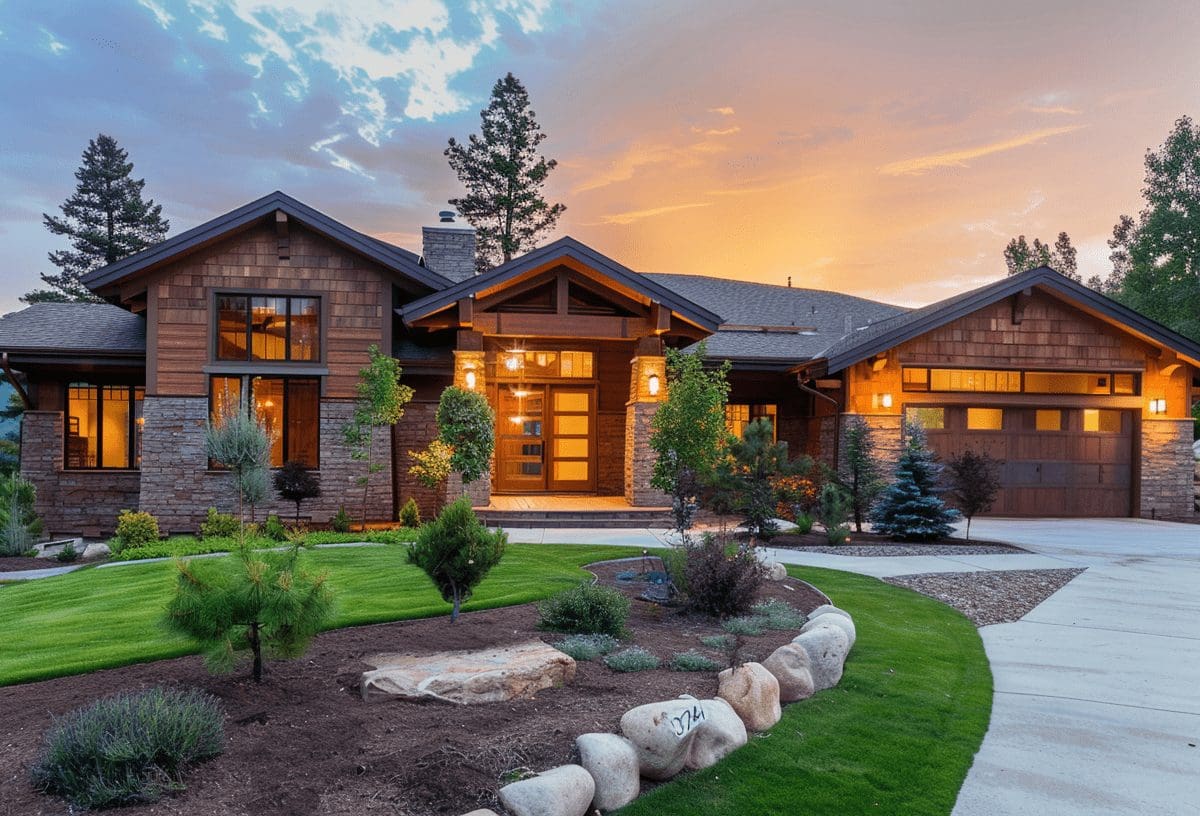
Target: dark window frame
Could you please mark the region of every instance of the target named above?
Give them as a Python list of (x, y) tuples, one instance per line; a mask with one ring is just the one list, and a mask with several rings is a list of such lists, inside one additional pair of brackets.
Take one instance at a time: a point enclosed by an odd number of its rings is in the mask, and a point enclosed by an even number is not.
[[(1015, 368), (989, 368), (949, 366), (904, 365), (901, 372), (901, 390), (906, 393), (933, 394), (1028, 394), (1042, 396), (1098, 396), (1139, 397), (1142, 393), (1142, 377), (1140, 372), (1122, 371), (1057, 370), (1038, 368), (1019, 369)], [(991, 372), (1011, 374), (1016, 373), (1020, 375), (1020, 391), (933, 389), (932, 384), (932, 370), (947, 371), (962, 371)], [(1092, 377), (1107, 377), (1108, 393), (1096, 393), (1028, 391), (1026, 377), (1028, 373), (1046, 374), (1086, 375)], [(1133, 379), (1132, 391), (1128, 393), (1116, 393), (1116, 375), (1130, 375)], [(903, 373), (908, 371), (925, 371), (925, 379), (923, 383), (906, 381)]]
[[(65, 382), (63, 393), (63, 426), (62, 435), (63, 471), (112, 471), (119, 472), (140, 471), (141, 458), (138, 444), (139, 436), (138, 426), (137, 396), (140, 391), (144, 409), (145, 386), (125, 383), (109, 383), (82, 381)], [(96, 465), (69, 465), (68, 453), (70, 436), (71, 392), (73, 388), (96, 388)], [(124, 466), (107, 466), (103, 464), (104, 443), (103, 394), (106, 388), (126, 389), (129, 399), (129, 415), (126, 451), (128, 464)]]
[[(212, 360), (219, 363), (249, 363), (259, 365), (276, 365), (281, 364), (310, 365), (319, 364), (325, 357), (325, 329), (324, 318), (325, 310), (322, 296), (316, 293), (279, 292), (220, 290), (212, 292)], [(281, 299), (285, 301), (285, 326), (284, 341), (285, 357), (278, 359), (260, 359), (253, 356), (253, 302), (255, 298)], [(292, 359), (292, 300), (305, 299), (315, 301), (317, 309), (316, 318), (316, 354), (310, 359)], [(221, 313), (220, 302), (222, 298), (243, 298), (245, 302), (245, 355), (238, 357), (221, 357)]]
[[(293, 381), (308, 382), (314, 384), (317, 403), (316, 445), (314, 447), (316, 459), (314, 464), (304, 466), (310, 471), (319, 472), (321, 463), (320, 416), (321, 378), (303, 375), (253, 374), (225, 374), (215, 373), (208, 376), (208, 416), (211, 420), (213, 410), (216, 379), (236, 379), (240, 381), (239, 400), (243, 402), (248, 412), (253, 410), (253, 382), (257, 379), (280, 381), (282, 385), (281, 432), (282, 461), (280, 465), (272, 465), (272, 470), (277, 470), (294, 458), (290, 457), (290, 414), (289, 383)], [(208, 463), (208, 470), (225, 470), (217, 463), (209, 458)]]

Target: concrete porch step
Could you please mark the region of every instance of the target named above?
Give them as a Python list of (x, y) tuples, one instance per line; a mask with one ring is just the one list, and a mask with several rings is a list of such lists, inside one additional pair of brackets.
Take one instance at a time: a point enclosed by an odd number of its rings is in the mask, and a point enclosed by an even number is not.
[(476, 508), (476, 514), (485, 525), (512, 528), (575, 528), (580, 527), (605, 529), (650, 528), (663, 528), (671, 526), (670, 514), (659, 508), (585, 511), (581, 510), (503, 510)]

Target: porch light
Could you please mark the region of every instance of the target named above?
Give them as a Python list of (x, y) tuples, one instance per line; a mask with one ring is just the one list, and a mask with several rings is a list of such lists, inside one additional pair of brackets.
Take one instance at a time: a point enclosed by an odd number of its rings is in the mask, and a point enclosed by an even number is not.
[(515, 415), (510, 417), (511, 422), (516, 425), (521, 425), (523, 421), (523, 417), (519, 415)]
[(890, 409), (893, 404), (893, 397), (891, 393), (884, 393), (880, 395), (880, 405), (884, 408)]
[(517, 371), (521, 365), (521, 358), (516, 354), (509, 354), (506, 358), (504, 363), (505, 367), (508, 371)]
[(477, 379), (474, 369), (466, 370), (464, 378), (467, 389), (474, 390), (476, 386)]
[(651, 396), (657, 396), (660, 389), (660, 380), (657, 373), (651, 373), (648, 378), (647, 384), (648, 392)]
[(1163, 398), (1150, 399), (1149, 410), (1151, 414), (1165, 414), (1167, 410), (1166, 400)]

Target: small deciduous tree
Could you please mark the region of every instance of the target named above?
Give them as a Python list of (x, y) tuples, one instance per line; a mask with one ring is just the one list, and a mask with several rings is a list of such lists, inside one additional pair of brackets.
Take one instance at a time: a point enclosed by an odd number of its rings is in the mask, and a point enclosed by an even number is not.
[(274, 488), (283, 500), (294, 502), (296, 508), (295, 521), (299, 523), (301, 505), (303, 501), (319, 497), (321, 493), (319, 478), (306, 465), (297, 461), (287, 461), (274, 475), (273, 480)]
[(271, 434), (258, 418), (249, 411), (244, 401), (227, 398), (222, 401), (218, 415), (208, 423), (205, 436), (206, 455), (230, 472), (234, 481), (238, 502), (239, 536), (244, 542), (246, 504), (256, 505), (266, 497), (262, 495), (270, 462)]
[(970, 539), (970, 527), (973, 517), (978, 514), (987, 512), (993, 505), (1000, 489), (999, 469), (1001, 463), (986, 453), (967, 449), (957, 456), (951, 458), (947, 464), (950, 493), (955, 503), (967, 522), (966, 531), (966, 540)]
[(875, 531), (903, 541), (929, 541), (948, 536), (952, 531), (952, 524), (959, 516), (958, 512), (946, 506), (940, 497), (939, 478), (943, 469), (927, 446), (924, 428), (917, 422), (905, 422), (906, 441), (896, 468), (894, 481), (883, 492), (870, 517)]
[(264, 656), (295, 658), (303, 655), (312, 639), (332, 617), (333, 597), (325, 574), (312, 574), (304, 568), (298, 544), (282, 552), (254, 551), (242, 545), (234, 556), (217, 559), (179, 560), (175, 594), (167, 607), (166, 620), (170, 628), (199, 642), (211, 670), (230, 670), (238, 652), (249, 651), (252, 656), (252, 676), (255, 682), (262, 682)]
[(17, 556), (26, 554), (42, 531), (42, 523), (36, 512), (36, 489), (34, 485), (14, 472), (0, 479), (0, 556)]
[(445, 507), (436, 519), (421, 528), (414, 543), (408, 546), (407, 562), (420, 568), (436, 586), (443, 599), (452, 604), (451, 623), (456, 622), (462, 604), (471, 597), (475, 588), (502, 558), (507, 541), (507, 535), (502, 531), (489, 531), (478, 519), (466, 498), (460, 498)]
[(476, 391), (450, 386), (443, 391), (436, 414), (438, 430), (438, 441), (452, 450), (449, 459), (450, 470), (461, 474), (464, 486), (481, 478), (489, 472), (495, 444), (495, 417), (485, 397)]
[(362, 487), (361, 526), (365, 531), (369, 504), (369, 490), (371, 475), (382, 470), (383, 465), (374, 460), (375, 429), (392, 427), (403, 416), (404, 408), (413, 397), (413, 389), (400, 382), (402, 370), (397, 360), (381, 352), (378, 345), (373, 344), (368, 348), (369, 364), (360, 370), (357, 391), (358, 395), (351, 421), (343, 427), (343, 437), (350, 449), (351, 458), (365, 463), (365, 472), (355, 482)]
[(845, 464), (842, 483), (849, 496), (856, 532), (862, 532), (863, 521), (885, 484), (879, 470), (878, 463), (874, 455), (874, 443), (866, 422), (860, 415), (849, 419), (844, 438)]

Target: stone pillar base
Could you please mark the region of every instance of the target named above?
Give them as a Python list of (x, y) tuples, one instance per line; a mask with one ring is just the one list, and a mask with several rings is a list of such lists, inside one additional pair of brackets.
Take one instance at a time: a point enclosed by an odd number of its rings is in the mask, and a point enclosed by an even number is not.
[(1192, 449), (1192, 434), (1193, 422), (1190, 418), (1180, 419), (1147, 419), (1142, 420), (1141, 447), (1141, 507), (1134, 509), (1134, 514), (1146, 518), (1168, 519), (1191, 518), (1194, 512), (1194, 459)]
[(658, 402), (632, 402), (627, 405), (626, 412), (625, 445), (625, 475), (624, 484), (626, 501), (633, 506), (671, 506), (670, 496), (650, 486), (656, 454), (650, 446), (651, 421), (658, 408)]

